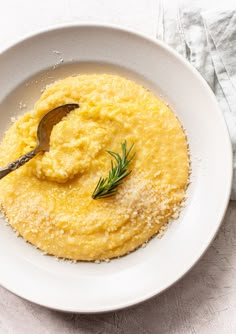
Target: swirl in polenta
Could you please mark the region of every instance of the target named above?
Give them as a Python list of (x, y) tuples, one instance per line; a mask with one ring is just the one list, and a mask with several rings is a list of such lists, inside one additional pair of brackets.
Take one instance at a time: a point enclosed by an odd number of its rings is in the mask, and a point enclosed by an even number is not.
[[(177, 217), (184, 200), (189, 177), (189, 155), (186, 137), (180, 122), (170, 108), (142, 86), (122, 77), (108, 74), (94, 74), (69, 77), (55, 82), (47, 87), (32, 111), (25, 113), (7, 131), (0, 145), (0, 166), (4, 166), (36, 146), (36, 130), (41, 117), (50, 110), (60, 105), (77, 102), (81, 107), (72, 111), (54, 127), (51, 134), (49, 151), (39, 154), (26, 164), (0, 180), (0, 198), (1, 208), (9, 223), (22, 237), (46, 253), (67, 259), (91, 261), (109, 259), (127, 254), (143, 244), (156, 234), (161, 232), (168, 221)], [(125, 141), (130, 145), (134, 143), (135, 156), (130, 165), (132, 171), (118, 188), (115, 196), (96, 200), (91, 196), (100, 177), (106, 177), (111, 167), (111, 158), (106, 151), (120, 152), (121, 143)]]

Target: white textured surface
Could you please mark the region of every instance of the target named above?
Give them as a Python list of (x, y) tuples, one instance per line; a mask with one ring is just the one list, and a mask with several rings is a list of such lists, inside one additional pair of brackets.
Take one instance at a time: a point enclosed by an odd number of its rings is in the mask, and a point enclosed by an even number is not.
[[(236, 334), (236, 328), (236, 202), (231, 202), (222, 227), (217, 237), (205, 255), (188, 275), (178, 283), (160, 296), (133, 308), (113, 313), (98, 315), (79, 315), (65, 314), (48, 310), (25, 301), (0, 288), (0, 333), (20, 334), (27, 333), (64, 333), (98, 334), (115, 333), (142, 334), (155, 333), (206, 334), (211, 333)], [(0, 50), (23, 36), (46, 26), (65, 22), (88, 21), (95, 21), (118, 24), (124, 27), (130, 27), (151, 36), (155, 35), (157, 22), (158, 0), (122, 0), (118, 1), (104, 0), (50, 0), (46, 1), (14, 0), (8, 0), (1, 4), (0, 20), (1, 38)]]

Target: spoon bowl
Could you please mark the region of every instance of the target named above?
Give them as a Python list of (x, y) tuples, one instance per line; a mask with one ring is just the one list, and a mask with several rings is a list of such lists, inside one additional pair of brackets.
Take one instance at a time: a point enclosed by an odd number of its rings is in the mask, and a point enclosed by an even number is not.
[(0, 169), (0, 179), (1, 179), (11, 172), (23, 165), (30, 160), (37, 154), (40, 152), (44, 152), (49, 150), (50, 138), (51, 132), (54, 126), (55, 125), (62, 120), (62, 118), (66, 116), (69, 112), (77, 108), (79, 108), (79, 104), (66, 104), (55, 108), (51, 110), (42, 117), (39, 123), (37, 130), (37, 135), (38, 143), (36, 147), (31, 151), (25, 154), (16, 160), (10, 163), (4, 168)]

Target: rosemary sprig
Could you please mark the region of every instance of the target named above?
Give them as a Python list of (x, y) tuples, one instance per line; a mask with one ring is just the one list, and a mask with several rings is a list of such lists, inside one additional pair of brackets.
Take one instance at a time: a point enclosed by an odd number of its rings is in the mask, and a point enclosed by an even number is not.
[(135, 155), (135, 153), (129, 158), (130, 153), (133, 148), (134, 144), (127, 150), (127, 144), (125, 140), (121, 145), (122, 150), (122, 154), (121, 156), (117, 153), (107, 150), (105, 151), (108, 153), (115, 159), (116, 165), (111, 159), (111, 169), (109, 173), (108, 177), (104, 178), (100, 177), (100, 178), (92, 195), (92, 199), (98, 199), (107, 198), (115, 195), (117, 191), (117, 187), (122, 184), (123, 179), (130, 174), (132, 170), (128, 170), (128, 167)]

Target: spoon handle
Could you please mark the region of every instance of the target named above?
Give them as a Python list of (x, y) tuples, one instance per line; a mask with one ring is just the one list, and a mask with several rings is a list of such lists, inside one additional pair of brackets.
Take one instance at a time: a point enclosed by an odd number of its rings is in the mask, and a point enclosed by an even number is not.
[(23, 155), (18, 159), (10, 163), (4, 168), (0, 169), (0, 179), (1, 179), (8, 174), (23, 165), (30, 160), (39, 152), (37, 149), (37, 148)]

